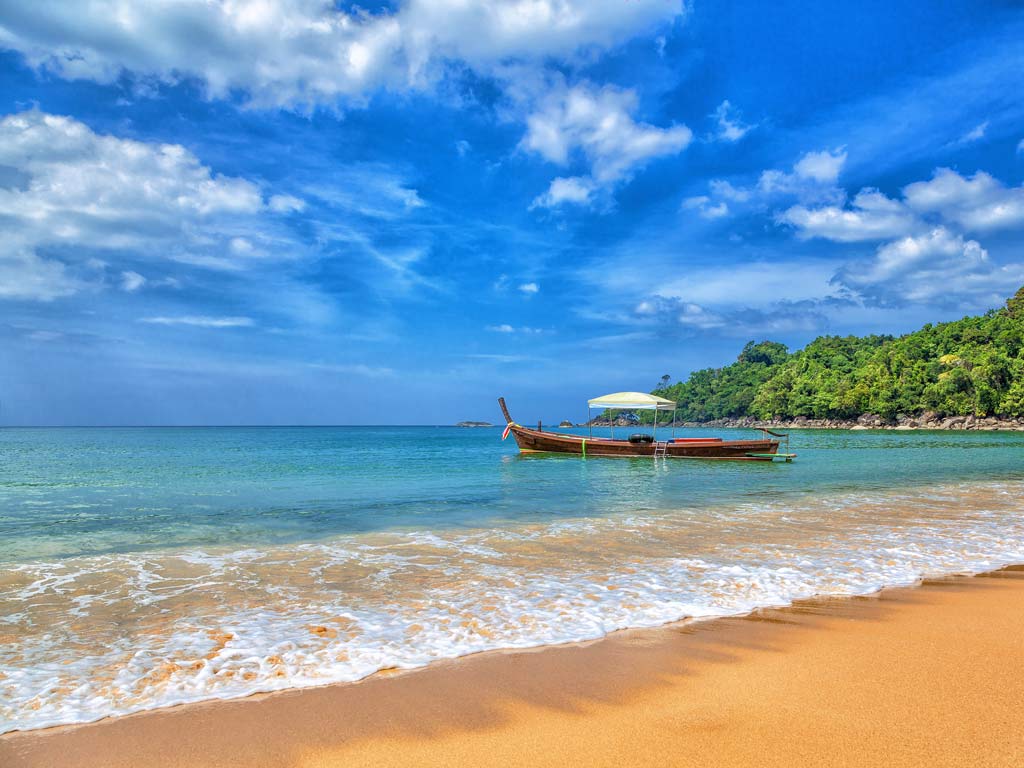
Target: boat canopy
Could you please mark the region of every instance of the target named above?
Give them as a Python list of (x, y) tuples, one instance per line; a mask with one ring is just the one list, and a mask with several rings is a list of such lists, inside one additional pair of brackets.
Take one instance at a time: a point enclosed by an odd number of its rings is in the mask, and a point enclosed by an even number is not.
[(671, 411), (677, 407), (675, 402), (654, 395), (638, 392), (619, 392), (588, 400), (589, 408)]

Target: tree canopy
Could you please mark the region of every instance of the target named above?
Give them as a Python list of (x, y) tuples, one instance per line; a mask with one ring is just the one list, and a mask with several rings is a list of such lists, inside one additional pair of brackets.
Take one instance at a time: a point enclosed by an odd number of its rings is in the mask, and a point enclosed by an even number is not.
[(929, 410), (939, 415), (1024, 416), (1024, 286), (1001, 309), (947, 323), (931, 324), (905, 336), (820, 336), (798, 351), (790, 352), (785, 345), (773, 341), (748, 342), (732, 365), (695, 371), (684, 381), (660, 387), (653, 393), (677, 401), (681, 419), (695, 421), (747, 416), (762, 418), (854, 418), (867, 412), (891, 419), (900, 414), (915, 415)]

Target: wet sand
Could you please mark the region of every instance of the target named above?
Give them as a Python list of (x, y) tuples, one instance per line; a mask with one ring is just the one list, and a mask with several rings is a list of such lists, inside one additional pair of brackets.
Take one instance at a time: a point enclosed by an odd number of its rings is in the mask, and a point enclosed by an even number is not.
[(583, 765), (596, 766), (779, 765), (1024, 766), (1024, 567), (982, 576), (929, 582), (917, 589), (888, 590), (870, 598), (813, 601), (748, 617), (620, 633), (594, 643), (520, 652), (482, 654), (403, 674), (382, 674), (358, 683), (171, 708), (83, 725), (0, 736), (1, 766), (228, 766)]

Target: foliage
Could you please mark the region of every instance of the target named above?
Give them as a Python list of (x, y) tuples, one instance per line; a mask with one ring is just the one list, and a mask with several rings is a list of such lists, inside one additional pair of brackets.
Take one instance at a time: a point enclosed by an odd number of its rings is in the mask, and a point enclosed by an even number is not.
[(888, 419), (930, 411), (939, 415), (1024, 416), (1024, 286), (1002, 309), (946, 323), (931, 325), (901, 337), (881, 336), (854, 337), (821, 336), (793, 354), (783, 345), (772, 341), (748, 342), (733, 365), (694, 371), (686, 381), (660, 387), (654, 393), (677, 401), (680, 419), (695, 421), (751, 415), (760, 418), (853, 418), (868, 412)]

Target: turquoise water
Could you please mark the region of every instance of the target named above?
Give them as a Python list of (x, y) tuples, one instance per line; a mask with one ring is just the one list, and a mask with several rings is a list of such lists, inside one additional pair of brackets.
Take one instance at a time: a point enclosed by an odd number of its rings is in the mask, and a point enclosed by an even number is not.
[[(1024, 433), (793, 431), (794, 464), (518, 455), (513, 440), (502, 442), (498, 428), (327, 427), (317, 428), (0, 429), (0, 732), (88, 720), (177, 703), (358, 679), (386, 667), (412, 667), (468, 653), (594, 638), (616, 629), (738, 613), (820, 594), (861, 594), (935, 575), (985, 570), (1024, 560)], [(681, 435), (756, 436), (746, 430), (692, 431)]]
[[(513, 440), (500, 441), (500, 429), (439, 427), (326, 427), (320, 428), (0, 429), (3, 474), (0, 483), (0, 562), (181, 547), (256, 545), (314, 540), (332, 535), (417, 527), (444, 528), (530, 522), (679, 506), (724, 505), (756, 498), (907, 487), (974, 479), (1024, 478), (1024, 432), (859, 432), (808, 430), (793, 433), (791, 447), (800, 455), (795, 463), (674, 462), (668, 472), (649, 459), (589, 459), (567, 456), (518, 456)], [(754, 430), (717, 431), (733, 439), (761, 435)], [(678, 430), (680, 437), (710, 434), (711, 430)]]

